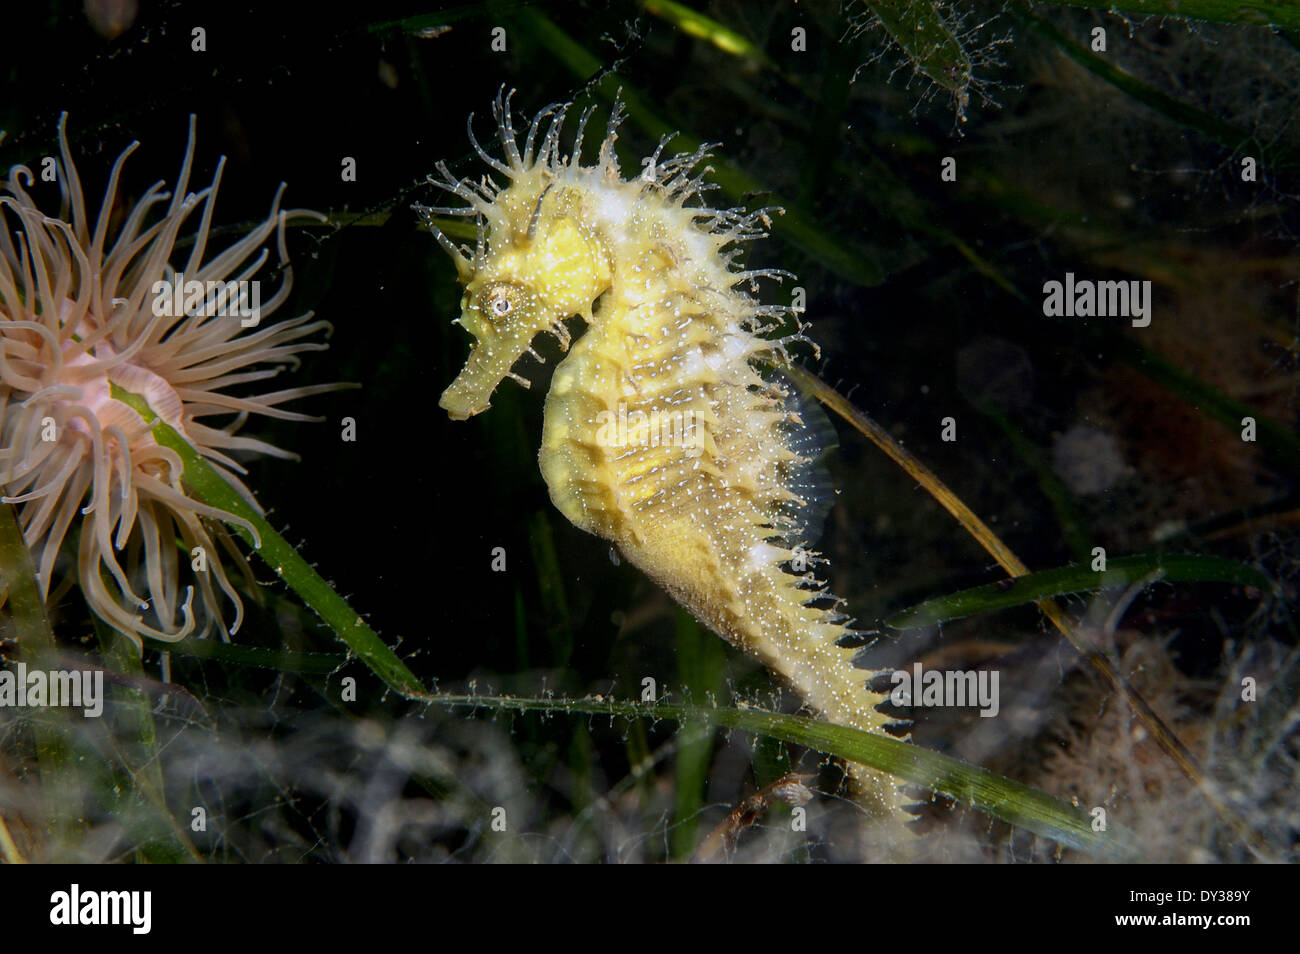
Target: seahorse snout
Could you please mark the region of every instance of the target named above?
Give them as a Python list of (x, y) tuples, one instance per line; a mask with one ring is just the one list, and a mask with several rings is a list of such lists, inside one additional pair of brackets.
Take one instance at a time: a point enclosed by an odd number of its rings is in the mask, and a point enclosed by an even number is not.
[(483, 401), (474, 407), (468, 404), (463, 395), (453, 393), (453, 389), (449, 387), (443, 394), (439, 402), (439, 406), (448, 412), (449, 416), (452, 420), (464, 420), (485, 410), (490, 406), (490, 401)]
[(524, 324), (498, 330), (485, 328), (479, 323), (468, 321), (472, 316), (467, 315), (462, 321), (477, 333), (465, 365), (455, 379), (442, 394), (439, 404), (453, 420), (464, 420), (489, 408), (492, 394), (506, 377), (511, 377), (525, 388), (529, 387), (529, 381), (512, 370), (514, 365), (530, 347), (537, 330)]
[(464, 420), (482, 412), (489, 407), (491, 394), (504, 375), (499, 375), (485, 387), (483, 381), (484, 376), (480, 367), (479, 373), (470, 374), (475, 365), (473, 352), (470, 361), (453, 382), (442, 394), (439, 401), (439, 406), (447, 411), (451, 420)]

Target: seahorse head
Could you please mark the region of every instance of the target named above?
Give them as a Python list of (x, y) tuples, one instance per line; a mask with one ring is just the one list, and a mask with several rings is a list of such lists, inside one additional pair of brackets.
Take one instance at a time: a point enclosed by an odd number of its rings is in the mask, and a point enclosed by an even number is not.
[(532, 340), (543, 330), (555, 334), (566, 351), (570, 338), (564, 319), (581, 314), (590, 322), (592, 305), (610, 284), (609, 258), (598, 238), (578, 220), (569, 190), (557, 187), (551, 171), (539, 168), (530, 175), (521, 175), (480, 209), (489, 232), (473, 256), (467, 256), (448, 242), (442, 243), (453, 256), (464, 290), (458, 322), (474, 337), (465, 367), (440, 398), (440, 405), (454, 419), (465, 419), (486, 409), (497, 386), (507, 375), (528, 386), (511, 368), (525, 352), (532, 352)]

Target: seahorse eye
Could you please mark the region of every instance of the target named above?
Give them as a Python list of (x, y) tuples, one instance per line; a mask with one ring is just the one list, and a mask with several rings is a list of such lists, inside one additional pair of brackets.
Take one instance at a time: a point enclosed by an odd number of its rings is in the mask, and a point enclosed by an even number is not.
[(512, 283), (500, 282), (486, 287), (479, 296), (478, 308), (483, 315), (494, 322), (508, 318), (518, 310), (526, 293), (524, 289)]

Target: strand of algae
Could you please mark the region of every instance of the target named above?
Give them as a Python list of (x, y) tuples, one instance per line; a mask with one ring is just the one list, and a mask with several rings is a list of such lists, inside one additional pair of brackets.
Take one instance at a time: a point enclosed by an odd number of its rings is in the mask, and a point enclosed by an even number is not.
[(1016, 578), (1011, 586), (998, 583), (970, 588), (928, 600), (900, 611), (887, 620), (886, 624), (895, 629), (915, 628), (1021, 605), (1044, 598), (1090, 591), (1113, 586), (1126, 586), (1148, 578), (1162, 582), (1212, 582), (1252, 586), (1265, 591), (1278, 592), (1278, 585), (1254, 567), (1221, 557), (1198, 554), (1142, 554), (1108, 560), (1106, 571), (1094, 571), (1088, 566), (1071, 565), (1033, 573)]
[(1140, 858), (1140, 849), (1129, 830), (1110, 822), (1105, 832), (1092, 831), (1091, 816), (1058, 798), (957, 759), (898, 740), (818, 720), (756, 709), (639, 702), (590, 697), (579, 699), (440, 694), (429, 698), (443, 705), (489, 709), (507, 712), (560, 712), (630, 719), (670, 720), (674, 722), (740, 730), (780, 740), (881, 769), (897, 777), (945, 795), (1022, 828), (1110, 861), (1132, 861)]
[(297, 550), (273, 529), (216, 471), (185, 439), (154, 413), (143, 397), (111, 384), (112, 396), (130, 406), (147, 421), (153, 421), (154, 439), (179, 455), (183, 463), (185, 483), (205, 502), (243, 519), (256, 528), (259, 540), (236, 523), (231, 526), (258, 554), (347, 644), (388, 686), (404, 694), (421, 694), (425, 689), (411, 671), (364, 621), (302, 557)]
[[(117, 707), (133, 737), (134, 745), (130, 750), (119, 750), (118, 759), (123, 769), (119, 775), (110, 764), (104, 764), (99, 785), (101, 801), (132, 835), (139, 859), (153, 863), (196, 862), (200, 855), (183, 827), (167, 807), (156, 727), (148, 694), (137, 685), (145, 678), (142, 661), (132, 641), (97, 619), (93, 619), (94, 629), (104, 657), (112, 668), (128, 677), (128, 685), (115, 683), (112, 688)], [(101, 753), (95, 752), (92, 757), (105, 761)]]
[[(0, 503), (0, 573), (14, 624), (22, 661), (33, 669), (45, 670), (53, 668), (51, 661), (55, 652), (54, 638), (36, 580), (34, 567), (23, 537), (14, 506)], [(69, 732), (67, 712), (46, 708), (33, 717), (33, 732), (45, 806), (46, 823), (56, 842), (65, 843), (78, 813), (77, 785), (69, 783), (75, 771), (75, 763), (67, 743)]]
[(503, 711), (603, 715), (633, 719), (670, 720), (680, 724), (735, 729), (800, 745), (878, 769), (1071, 847), (1112, 860), (1133, 860), (1140, 852), (1130, 833), (1112, 824), (1106, 832), (1093, 832), (1090, 818), (1072, 805), (1023, 784), (953, 758), (893, 739), (804, 717), (793, 716), (746, 707), (730, 708), (588, 698), (584, 699), (458, 695), (426, 691), (421, 682), (365, 622), (176, 431), (158, 417), (143, 398), (113, 384), (111, 393), (151, 422), (154, 438), (181, 456), (184, 483), (205, 502), (250, 522), (260, 541), (236, 524), (231, 525), (281, 577), (389, 687), (410, 701), (442, 706), (465, 706)]
[(1300, 438), (1286, 425), (1262, 414), (1250, 405), (1229, 396), (1182, 369), (1158, 352), (1145, 347), (1122, 335), (1115, 335), (1112, 344), (1119, 358), (1196, 409), (1235, 433), (1239, 431), (1245, 418), (1252, 418), (1256, 423), (1259, 450), (1270, 464), (1294, 479), (1300, 480)]
[[(1300, 156), (1293, 150), (1263, 143), (1253, 133), (1188, 104), (1144, 83), (1078, 43), (1058, 27), (1036, 16), (1021, 4), (1013, 4), (1009, 7), (1025, 26), (1047, 39), (1078, 64), (1133, 98), (1169, 119), (1193, 129), (1236, 154), (1256, 156), (1262, 165), (1284, 170), (1300, 168)], [(1291, 7), (1295, 19), (1300, 20), (1300, 4)]]
[[(953, 96), (958, 106), (958, 116), (963, 120), (972, 81), (972, 60), (949, 22), (931, 0), (863, 0), (863, 4), (876, 18), (916, 71)], [(800, 84), (782, 72), (772, 59), (746, 38), (710, 17), (673, 0), (642, 0), (642, 6), (650, 13), (671, 23), (684, 33), (709, 42), (724, 53), (753, 61), (775, 72), (792, 85), (800, 89)]]
[[(869, 185), (871, 203), (879, 213), (888, 215), (905, 228), (931, 236), (951, 246), (978, 271), (1012, 296), (1023, 299), (1022, 293), (993, 265), (972, 248), (969, 243), (936, 222), (936, 216), (925, 201), (917, 196), (897, 177), (891, 168), (873, 154), (853, 165), (837, 157), (830, 163), (841, 184), (857, 190), (859, 182)], [(717, 21), (671, 0), (642, 0), (643, 7), (650, 13), (659, 16), (686, 34), (709, 42), (723, 52), (740, 59), (758, 62), (776, 75), (785, 83), (811, 99), (818, 98), (798, 77), (783, 71), (749, 40)], [(866, 152), (868, 147), (854, 137), (859, 151)], [(808, 132), (807, 124), (800, 122), (801, 132)], [(793, 124), (798, 120), (790, 115), (787, 121)], [(472, 240), (474, 235), (470, 232), (465, 236)], [(575, 69), (581, 60), (574, 60)], [(728, 193), (738, 199), (740, 194)]]
[(0, 815), (0, 858), (7, 864), (27, 864), (27, 859), (23, 857), (14, 840), (3, 817)]
[[(167, 811), (160, 772), (151, 756), (156, 754), (156, 739), (151, 713), (138, 697), (130, 716), (141, 756), (127, 778), (117, 778), (92, 743), (80, 744), (70, 711), (59, 708), (41, 708), (31, 715), (48, 833), (56, 846), (70, 845), (82, 818), (83, 778), (103, 806), (114, 812), (132, 835), (142, 858), (152, 862), (193, 861), (194, 851)], [(0, 504), (0, 575), (3, 579), (23, 661), (33, 670), (63, 669), (36, 581), (35, 572), (12, 504)], [(12, 861), (22, 860), (6, 826), (0, 834), (0, 854)], [(124, 661), (109, 646), (105, 654), (115, 666)], [(130, 672), (129, 663), (117, 667)]]
[[(919, 71), (943, 88), (959, 96), (969, 84), (971, 69), (969, 55), (931, 0), (862, 0)], [(1096, 10), (1244, 25), (1300, 29), (1300, 4), (1270, 0), (1041, 0), (1048, 3)], [(776, 66), (763, 51), (735, 31), (701, 13), (673, 0), (642, 0), (644, 9), (674, 24), (686, 34), (708, 41), (727, 54), (745, 57), (775, 70)]]
[(1117, 12), (1245, 25), (1300, 28), (1300, 6), (1287, 0), (1040, 0), (1047, 3), (1094, 9), (1103, 12)]
[(917, 70), (939, 86), (957, 96), (960, 107), (964, 107), (971, 76), (971, 64), (969, 56), (936, 7), (928, 0), (864, 0), (864, 4), (877, 16), (888, 33), (899, 45)]
[[(917, 70), (941, 87), (958, 96), (963, 95), (970, 82), (971, 60), (962, 45), (931, 0), (863, 0), (865, 6), (872, 11)], [(725, 53), (750, 59), (779, 73), (778, 67), (761, 49), (740, 34), (702, 13), (673, 0), (642, 0), (642, 5), (647, 11), (673, 24), (684, 33), (709, 42)]]
[(774, 72), (780, 72), (779, 67), (763, 50), (739, 33), (702, 13), (674, 0), (642, 0), (642, 6), (646, 11), (671, 23), (684, 33), (710, 43), (724, 53), (753, 61)]

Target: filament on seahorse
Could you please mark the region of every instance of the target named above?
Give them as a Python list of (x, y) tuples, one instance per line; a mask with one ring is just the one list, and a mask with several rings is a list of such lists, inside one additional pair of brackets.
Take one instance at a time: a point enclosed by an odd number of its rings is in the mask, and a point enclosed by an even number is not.
[[(665, 157), (666, 136), (636, 176), (624, 180), (613, 149), (623, 110), (616, 102), (595, 165), (582, 165), (580, 147), (592, 109), (583, 112), (567, 156), (559, 142), (569, 106), (550, 105), (532, 121), (520, 149), (507, 94), (493, 104), (504, 162), (489, 155), (469, 133), (476, 152), (504, 181), (458, 179), (440, 162), (432, 182), (464, 202), (464, 206), (419, 209), (455, 264), (465, 290), (458, 321), (474, 338), (467, 363), (439, 401), (454, 420), (484, 412), (496, 388), (511, 370), (541, 331), (556, 335), (567, 354), (557, 367), (546, 400), (539, 462), (554, 505), (577, 526), (606, 539), (713, 631), (757, 657), (798, 691), (808, 706), (828, 721), (878, 733), (893, 720), (875, 709), (886, 697), (868, 690), (869, 673), (852, 666), (851, 622), (810, 567), (824, 561), (810, 549), (827, 498), (816, 469), (818, 450), (812, 414), (778, 370), (791, 360), (786, 347), (803, 334), (772, 338), (791, 309), (761, 303), (749, 293), (761, 278), (793, 277), (773, 270), (744, 270), (736, 264), (737, 244), (766, 236), (769, 212), (711, 208), (698, 197), (712, 187), (698, 171), (709, 147)], [(848, 768), (864, 805), (901, 818), (901, 795), (890, 777), (853, 763)], [(474, 216), (479, 228), (475, 249), (459, 248), (434, 226), (433, 214)], [(572, 348), (564, 320), (581, 315), (587, 327)]]

